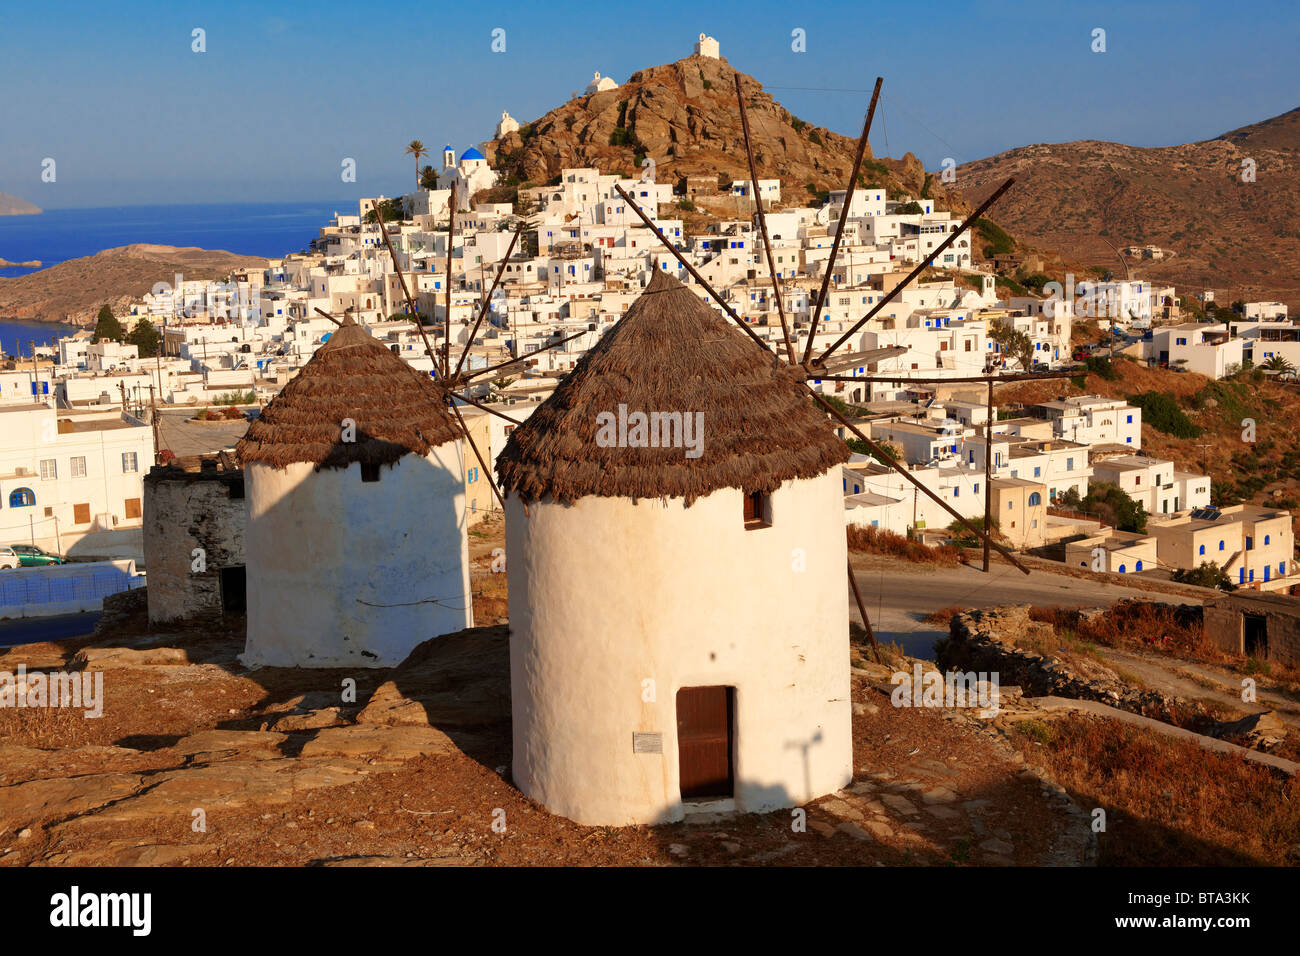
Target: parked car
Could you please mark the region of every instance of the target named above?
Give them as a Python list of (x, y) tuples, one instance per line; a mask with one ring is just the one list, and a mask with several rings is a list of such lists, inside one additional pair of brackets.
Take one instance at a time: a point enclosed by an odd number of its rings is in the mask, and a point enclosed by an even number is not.
[(12, 569), (20, 566), (20, 560), (12, 548), (0, 546), (0, 569)]
[(24, 545), (16, 544), (9, 548), (17, 556), (22, 567), (27, 567), (53, 565), (61, 565), (67, 563), (65, 557), (47, 552), (41, 548), (33, 545)]

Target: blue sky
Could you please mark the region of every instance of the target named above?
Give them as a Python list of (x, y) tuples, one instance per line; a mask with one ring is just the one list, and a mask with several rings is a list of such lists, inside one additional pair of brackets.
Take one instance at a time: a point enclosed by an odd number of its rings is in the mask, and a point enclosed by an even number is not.
[[(48, 208), (182, 202), (341, 200), (408, 188), (414, 171), (402, 148), (413, 137), (438, 150), (447, 141), (461, 149), (490, 137), (503, 108), (524, 123), (564, 101), (597, 70), (620, 81), (638, 69), (687, 56), (699, 31), (717, 37), (730, 64), (755, 76), (796, 116), (856, 136), (868, 98), (868, 91), (877, 73), (884, 76), (883, 112), (871, 139), (876, 154), (915, 153), (932, 169), (949, 156), (963, 162), (1029, 143), (1092, 138), (1159, 146), (1207, 138), (1300, 106), (1300, 13), (1289, 3), (1136, 2), (1063, 4), (1055, 2), (853, 3), (722, 3), (585, 4), (568, 2), (469, 4), (318, 2), (306, 5), (258, 3), (51, 2), (0, 9), (0, 189)], [(357, 183), (341, 183), (340, 163), (356, 159)], [(41, 182), (41, 163), (47, 156), (57, 162), (55, 183)], [(791, 51), (791, 30), (806, 30), (806, 53)], [(1106, 53), (1090, 51), (1094, 28), (1106, 30)], [(195, 27), (206, 30), (206, 53), (190, 50)], [(492, 53), (491, 32), (506, 30), (506, 52)]]

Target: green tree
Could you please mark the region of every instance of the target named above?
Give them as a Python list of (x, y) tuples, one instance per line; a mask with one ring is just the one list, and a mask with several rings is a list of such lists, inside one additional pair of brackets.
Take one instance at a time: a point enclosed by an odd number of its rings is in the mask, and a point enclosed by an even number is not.
[[(1088, 493), (1079, 504), (1078, 510), (1097, 513), (1117, 530), (1142, 534), (1146, 533), (1148, 516), (1143, 505), (1135, 501), (1117, 485), (1104, 482), (1094, 482), (1090, 487)], [(1061, 496), (1057, 500), (1064, 504), (1068, 496)], [(1067, 503), (1066, 507), (1073, 507)]]
[(1211, 588), (1215, 588), (1227, 591), (1235, 590), (1235, 586), (1231, 582), (1229, 577), (1224, 570), (1212, 562), (1204, 562), (1192, 569), (1177, 569), (1171, 573), (1171, 579), (1176, 582)]
[(92, 343), (98, 343), (104, 341), (122, 341), (125, 331), (109, 305), (105, 304), (99, 310), (95, 327), (92, 338)]
[(384, 222), (400, 221), (404, 218), (401, 199), (382, 199), (374, 207), (366, 213), (364, 221), (368, 224), (376, 223), (376, 208), (382, 213)]
[(153, 324), (147, 319), (140, 319), (125, 338), (125, 343), (137, 346), (139, 356), (143, 358), (153, 357), (157, 354), (161, 340), (161, 335)]
[[(852, 452), (873, 458), (884, 464), (889, 464), (888, 460), (880, 454), (864, 441), (854, 438), (848, 438), (846, 442)], [(875, 444), (887, 455), (896, 461), (903, 461), (903, 451), (897, 446), (889, 442), (879, 441)]]
[(437, 189), (437, 174), (432, 166), (425, 166), (420, 172), (418, 182), (419, 187), (428, 190), (433, 190)]
[(988, 337), (1001, 346), (1003, 351), (1020, 362), (1023, 369), (1027, 371), (1031, 369), (1033, 364), (1033, 343), (1027, 333), (1015, 329), (1010, 325), (999, 322), (992, 322), (989, 328)]
[(415, 139), (408, 144), (405, 149), (405, 154), (414, 156), (417, 190), (420, 185), (420, 172), (419, 163), (421, 158), (429, 152), (421, 140)]

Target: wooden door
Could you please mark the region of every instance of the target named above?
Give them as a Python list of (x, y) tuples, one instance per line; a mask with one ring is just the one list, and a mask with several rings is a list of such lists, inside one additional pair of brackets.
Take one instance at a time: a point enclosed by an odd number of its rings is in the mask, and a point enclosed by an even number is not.
[(677, 692), (676, 705), (681, 797), (685, 800), (712, 797), (729, 797), (733, 795), (732, 733), (734, 711), (734, 689), (726, 686), (684, 687)]

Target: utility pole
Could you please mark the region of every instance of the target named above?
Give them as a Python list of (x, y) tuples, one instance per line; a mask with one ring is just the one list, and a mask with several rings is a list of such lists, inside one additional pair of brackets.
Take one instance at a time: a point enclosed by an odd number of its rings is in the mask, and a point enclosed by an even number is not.
[(33, 393), (34, 401), (39, 401), (40, 390), (39, 385), (39, 378), (35, 347), (36, 345), (35, 340), (29, 340), (32, 350), (33, 372)]
[(985, 536), (983, 546), (983, 571), (988, 573), (990, 566), (990, 552), (989, 537), (992, 533), (991, 506), (991, 500), (993, 420), (993, 406), (994, 386), (992, 374), (990, 369), (987, 387), (987, 404), (985, 474), (985, 505), (984, 526)]
[(154, 398), (154, 385), (151, 383), (149, 387), (151, 404), (151, 414), (153, 441), (155, 448), (155, 464), (161, 464), (160, 453), (160, 448), (159, 429), (160, 425), (159, 414)]

